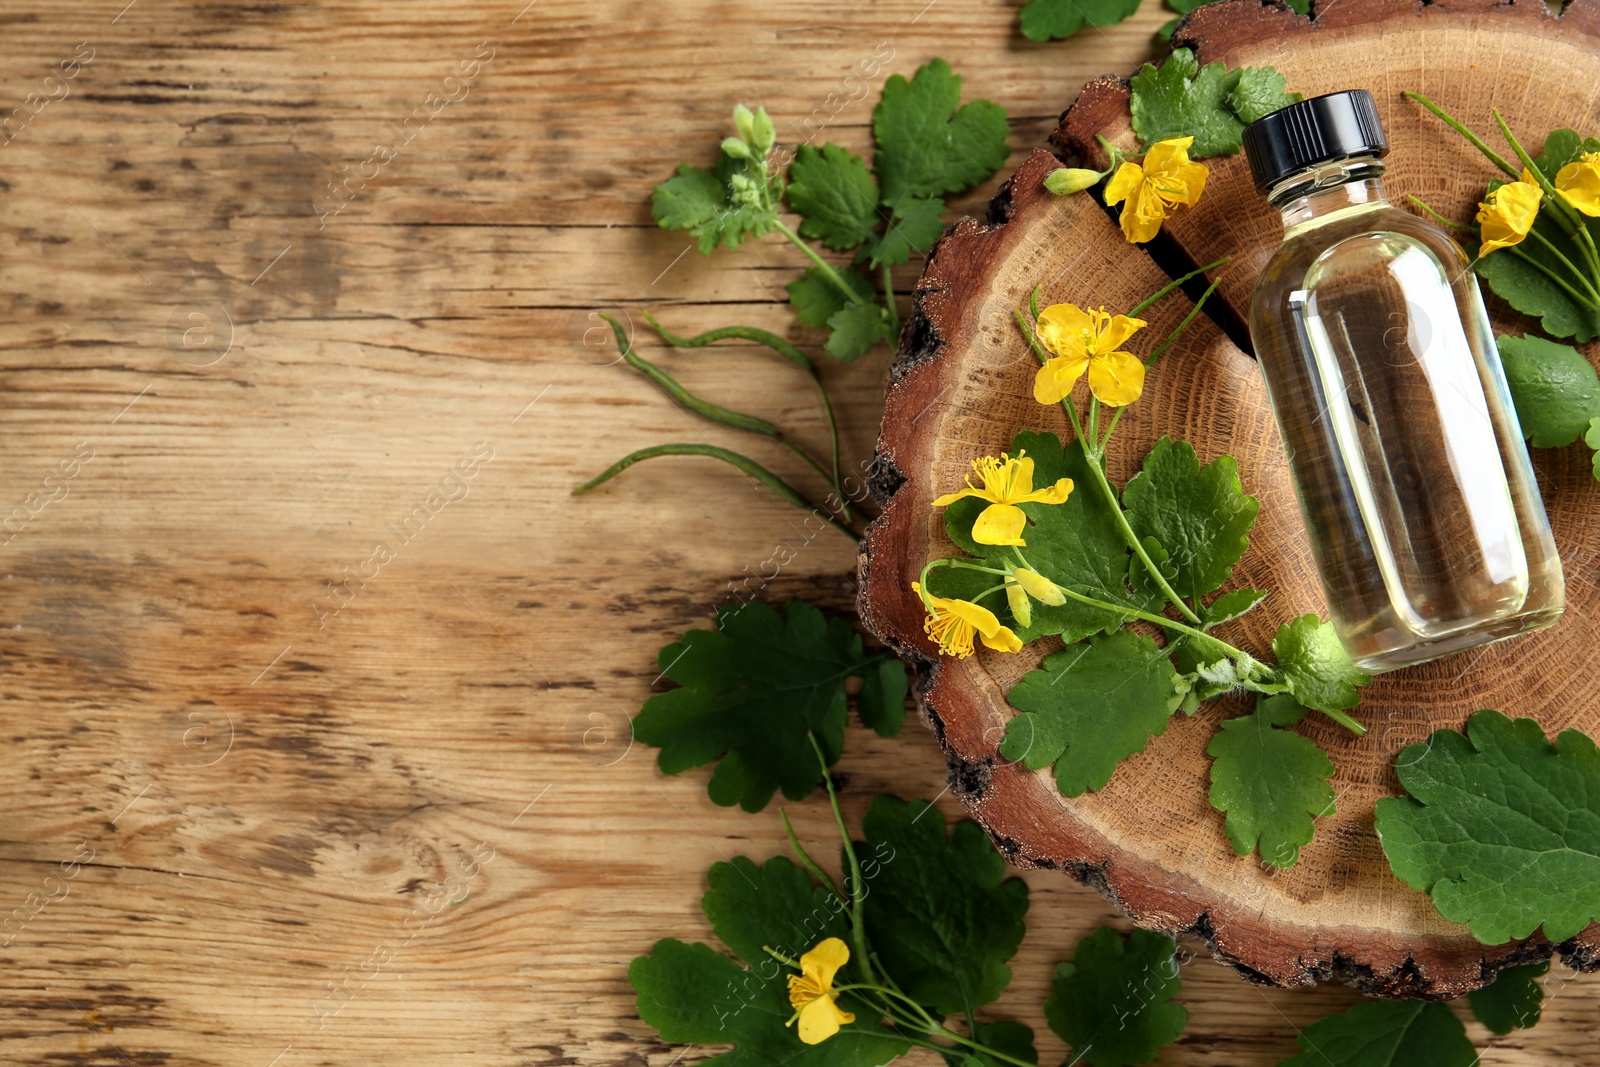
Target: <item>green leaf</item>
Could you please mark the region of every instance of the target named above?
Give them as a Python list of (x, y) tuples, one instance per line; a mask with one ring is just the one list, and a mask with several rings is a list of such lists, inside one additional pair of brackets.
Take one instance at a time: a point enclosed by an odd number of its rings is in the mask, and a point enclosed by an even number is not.
[(1193, 599), (1219, 589), (1249, 546), (1248, 533), (1259, 510), (1259, 500), (1243, 493), (1235, 459), (1225, 455), (1202, 467), (1191, 444), (1164, 436), (1146, 457), (1141, 471), (1128, 481), (1122, 496), (1130, 525), (1141, 538), (1152, 537), (1162, 545), (1176, 569), (1174, 588), (1179, 594)]
[[(798, 319), (805, 325), (821, 328), (827, 327), (830, 318), (851, 303), (834, 282), (817, 267), (811, 267), (801, 277), (789, 283), (787, 289)], [(836, 272), (850, 289), (857, 293), (865, 303), (873, 303), (877, 294), (870, 282), (853, 270), (841, 269)]]
[[(1572, 338), (1583, 344), (1600, 336), (1600, 310), (1579, 301), (1548, 276), (1547, 271), (1561, 277), (1574, 289), (1581, 292), (1583, 288), (1554, 254), (1537, 240), (1526, 240), (1511, 248), (1498, 249), (1476, 260), (1474, 269), (1493, 291), (1519, 312), (1539, 318), (1543, 331), (1554, 337)], [(1574, 264), (1582, 262), (1582, 254), (1545, 209), (1539, 215), (1533, 228)], [(1543, 270), (1529, 262), (1530, 258), (1543, 266)], [(1491, 189), (1502, 183), (1490, 184)]]
[(1587, 446), (1596, 451), (1593, 463), (1593, 471), (1597, 480), (1600, 480), (1600, 417), (1592, 420), (1584, 439)]
[(930, 250), (944, 232), (945, 226), (942, 215), (945, 205), (939, 198), (921, 199), (911, 198), (898, 204), (884, 234), (871, 237), (857, 254), (857, 262), (867, 259), (872, 267), (908, 263), (911, 253), (921, 254)]
[(1329, 1016), (1305, 1028), (1299, 1035), (1298, 1046), (1307, 1051), (1283, 1061), (1278, 1067), (1475, 1067), (1479, 1056), (1466, 1035), (1465, 1027), (1446, 1004), (1436, 1002), (1383, 1000), (1358, 1003), (1343, 1014)]
[(1177, 1040), (1189, 1019), (1185, 1008), (1171, 1000), (1182, 989), (1173, 938), (1135, 928), (1125, 939), (1110, 927), (1101, 927), (1077, 943), (1072, 962), (1059, 963), (1052, 982), (1052, 995), (1043, 1006), (1050, 1029), (1067, 1042), (1083, 1061), (1096, 1067), (1121, 1067), (1152, 1062), (1161, 1047)]
[(1480, 1023), (1496, 1034), (1505, 1035), (1516, 1029), (1533, 1027), (1540, 1019), (1543, 990), (1537, 979), (1548, 971), (1550, 964), (1548, 960), (1533, 964), (1509, 967), (1500, 971), (1493, 982), (1468, 994), (1471, 1010)]
[(1289, 868), (1297, 861), (1299, 848), (1313, 840), (1314, 818), (1333, 813), (1335, 797), (1329, 781), (1335, 768), (1325, 753), (1309, 739), (1284, 728), (1297, 723), (1308, 710), (1286, 694), (1260, 700), (1254, 713), (1225, 721), (1206, 749), (1212, 758), (1210, 804), (1226, 814), (1225, 830), (1237, 855), (1247, 855), (1254, 850), (1275, 867)]
[(1178, 675), (1167, 656), (1152, 640), (1125, 629), (1056, 651), (1045, 658), (1041, 668), (1030, 671), (1008, 692), (1008, 701), (1021, 712), (1010, 721), (999, 750), (1007, 760), (1021, 760), (1031, 770), (1054, 765), (1059, 790), (1068, 798), (1105, 787), (1122, 758), (1144, 750), (1150, 736), (1161, 734), (1180, 699), (1173, 685)]
[(1004, 109), (988, 100), (975, 100), (960, 106), (962, 78), (954, 74), (946, 61), (937, 58), (919, 68), (909, 82), (898, 73), (887, 80), (872, 116), (877, 149), (874, 162), (884, 202), (894, 207), (911, 198), (931, 198), (961, 192), (990, 178), (1004, 163), (1011, 152), (1006, 142), (1009, 132)]
[(1273, 641), (1273, 650), (1291, 695), (1308, 707), (1323, 710), (1344, 710), (1355, 707), (1360, 702), (1357, 688), (1370, 682), (1370, 676), (1357, 667), (1339, 641), (1332, 624), (1321, 621), (1317, 616), (1308, 614), (1280, 627)]
[(678, 230), (696, 228), (727, 208), (725, 191), (720, 181), (707, 169), (693, 167), (686, 163), (680, 163), (677, 175), (656, 186), (652, 198), (652, 214), (662, 228)]
[(1238, 82), (1227, 98), (1227, 108), (1245, 125), (1301, 99), (1300, 95), (1287, 92), (1285, 77), (1271, 66), (1259, 68), (1250, 67), (1240, 68)]
[(880, 342), (889, 340), (889, 329), (884, 308), (874, 303), (847, 304), (828, 317), (827, 324), (831, 332), (823, 350), (833, 358), (845, 361), (855, 360), (869, 351)]
[(702, 254), (709, 254), (719, 244), (732, 250), (748, 237), (760, 237), (777, 227), (778, 215), (764, 198), (764, 186), (767, 182), (765, 159), (734, 157), (724, 152), (709, 171), (680, 163), (679, 174), (656, 186), (652, 201), (652, 212), (663, 229), (690, 229)]
[[(1030, 1063), (1038, 1063), (1038, 1054), (1034, 1047), (1032, 1029), (1022, 1024), (1007, 1020), (998, 1020), (990, 1022), (980, 1021), (972, 1035), (975, 1041), (996, 1051)], [(1012, 1064), (984, 1053), (973, 1052), (959, 1047), (940, 1054), (951, 1067), (1012, 1067)]]
[(1269, 593), (1265, 591), (1246, 588), (1229, 591), (1219, 596), (1203, 610), (1203, 618), (1207, 627), (1214, 627), (1248, 613), (1265, 600)]
[(1194, 136), (1189, 154), (1193, 159), (1239, 152), (1244, 124), (1228, 106), (1230, 96), (1240, 84), (1240, 71), (1229, 71), (1224, 63), (1214, 62), (1200, 68), (1190, 48), (1177, 48), (1159, 68), (1148, 63), (1132, 78), (1130, 107), (1133, 127), (1146, 146), (1173, 137)]
[[(1062, 587), (1104, 602), (1146, 609), (1165, 604), (1165, 598), (1148, 583), (1135, 592), (1128, 590), (1129, 557), (1114, 513), (1097, 486), (1079, 442), (1073, 441), (1064, 446), (1054, 434), (1026, 431), (1015, 436), (1008, 454), (1015, 456), (1024, 453), (1035, 461), (1034, 488), (1053, 485), (1061, 478), (1071, 478), (1075, 485), (1067, 501), (1059, 505), (1032, 503), (1020, 505), (1031, 522), (1023, 536), (1027, 543), (1023, 551), (1035, 570)], [(1029, 627), (1012, 626), (1023, 641), (1049, 634), (1059, 634), (1069, 643), (1095, 633), (1119, 627), (1128, 616), (1091, 607), (1070, 599), (1058, 607), (1034, 603)], [(1015, 562), (1009, 548), (977, 544), (971, 537), (972, 524), (987, 505), (983, 500), (964, 498), (945, 508), (946, 531), (961, 549), (996, 566), (1005, 561)], [(1011, 619), (1002, 597), (987, 605)]]
[(720, 759), (707, 787), (712, 800), (726, 807), (738, 803), (747, 811), (760, 811), (780, 787), (790, 800), (800, 800), (820, 785), (823, 776), (806, 733), (815, 734), (830, 765), (840, 756), (847, 717), (845, 683), (849, 677), (880, 676), (868, 701), (869, 725), (886, 736), (898, 730), (899, 716), (879, 702), (891, 696), (893, 683), (883, 681), (884, 660), (863, 653), (861, 639), (842, 618), (827, 619), (814, 606), (792, 599), (781, 617), (769, 606), (755, 601), (720, 611), (716, 630), (693, 630), (659, 652), (661, 672), (682, 687), (649, 698), (632, 724), (636, 739), (661, 749), (658, 762), (663, 773), (673, 774)]
[(872, 237), (879, 219), (877, 211), (878, 187), (862, 158), (830, 142), (820, 149), (808, 144), (799, 145), (789, 173), (790, 182), (786, 193), (789, 203), (803, 217), (798, 231), (804, 236), (820, 239), (826, 247), (837, 250), (853, 248)]
[(957, 822), (947, 836), (943, 818), (929, 803), (879, 795), (861, 821), (866, 844), (856, 845), (866, 887), (865, 918), (868, 936), (885, 969), (909, 996), (943, 1016), (969, 1011), (995, 1000), (1012, 978), (1007, 962), (1016, 952), (1024, 933), (1029, 890), (1021, 878), (1005, 878), (1007, 866), (984, 831), (972, 821)]
[(1426, 743), (1407, 746), (1396, 759), (1397, 776), (1409, 796), (1379, 799), (1376, 808), (1376, 829), (1394, 873), (1412, 887), (1429, 893), (1439, 914), (1452, 921), (1469, 924), (1472, 934), (1487, 945), (1528, 937), (1541, 923), (1548, 941), (1563, 942), (1600, 917), (1600, 756), (1593, 741), (1575, 729), (1564, 730), (1551, 745), (1537, 721), (1510, 718), (1488, 709), (1469, 718), (1465, 733), (1437, 730)]
[(1564, 446), (1584, 435), (1593, 419), (1600, 417), (1600, 378), (1591, 364), (1575, 348), (1532, 336), (1518, 337), (1499, 335), (1496, 339), (1521, 427), (1533, 446), (1543, 448)]
[(1572, 129), (1555, 129), (1547, 137), (1542, 151), (1533, 157), (1536, 165), (1545, 176), (1553, 180), (1557, 171), (1563, 166), (1575, 160), (1584, 153), (1600, 151), (1600, 140), (1593, 137), (1582, 138)]
[(1085, 26), (1106, 26), (1118, 23), (1131, 16), (1138, 8), (1140, 0), (1030, 0), (1020, 13), (1020, 27), (1024, 36), (1033, 41), (1069, 38)]
[(665, 939), (657, 942), (649, 955), (636, 958), (629, 969), (629, 980), (636, 992), (639, 1016), (668, 1042), (717, 1045), (736, 1044), (736, 1049), (699, 1062), (724, 1067), (879, 1067), (904, 1054), (911, 1046), (906, 1039), (883, 1028), (870, 1010), (846, 994), (840, 997), (841, 1007), (856, 1012), (857, 1020), (821, 1045), (803, 1045), (794, 1027), (784, 1025), (794, 1012), (787, 998), (785, 969), (769, 958), (748, 969), (708, 945)]
[(850, 941), (849, 924), (845, 905), (830, 891), (815, 884), (805, 870), (783, 856), (776, 856), (759, 865), (741, 855), (713, 865), (707, 873), (708, 890), (702, 898), (702, 907), (716, 936), (738, 956), (757, 965), (771, 958), (763, 949), (765, 945), (795, 960), (828, 936)]
[(861, 675), (862, 685), (856, 697), (856, 709), (863, 725), (887, 739), (897, 735), (903, 722), (908, 688), (908, 679), (904, 664), (896, 657), (882, 659), (875, 668), (869, 668)]

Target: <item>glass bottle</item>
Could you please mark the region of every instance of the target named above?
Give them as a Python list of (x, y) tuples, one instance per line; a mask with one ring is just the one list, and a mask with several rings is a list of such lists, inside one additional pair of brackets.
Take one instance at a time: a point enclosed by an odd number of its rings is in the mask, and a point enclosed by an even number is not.
[(1251, 337), (1274, 410), (1333, 624), (1346, 650), (1365, 671), (1378, 672), (1415, 664), (1552, 625), (1564, 609), (1564, 576), (1481, 296), (1464, 251), (1443, 228), (1389, 204), (1381, 183), (1387, 146), (1370, 93), (1358, 89), (1302, 101), (1248, 126), (1243, 140), (1257, 186), (1283, 215), (1284, 241), (1257, 281), (1250, 312)]

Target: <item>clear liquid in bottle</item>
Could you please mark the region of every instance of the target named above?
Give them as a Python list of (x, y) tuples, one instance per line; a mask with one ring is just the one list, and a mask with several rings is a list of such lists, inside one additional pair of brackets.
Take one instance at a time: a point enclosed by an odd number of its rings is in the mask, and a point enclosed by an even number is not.
[[(1563, 574), (1480, 294), (1463, 251), (1443, 229), (1388, 204), (1381, 187), (1382, 165), (1367, 129), (1365, 150), (1296, 167), (1266, 184), (1271, 202), (1285, 214), (1285, 240), (1258, 280), (1251, 308), (1251, 337), (1269, 392), (1334, 626), (1356, 663), (1373, 673), (1413, 664), (1551, 625), (1564, 609)], [(1299, 137), (1301, 156), (1326, 152), (1341, 130), (1328, 137)], [(1285, 110), (1331, 101), (1327, 96)], [(1305, 161), (1291, 154), (1284, 167)]]

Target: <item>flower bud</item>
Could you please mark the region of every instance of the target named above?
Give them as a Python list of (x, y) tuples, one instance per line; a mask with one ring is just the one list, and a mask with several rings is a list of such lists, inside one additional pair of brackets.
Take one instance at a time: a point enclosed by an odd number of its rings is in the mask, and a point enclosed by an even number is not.
[(1047, 190), (1058, 195), (1065, 195), (1083, 191), (1096, 184), (1104, 176), (1101, 172), (1079, 168), (1060, 168), (1050, 173), (1046, 178), (1044, 183)]

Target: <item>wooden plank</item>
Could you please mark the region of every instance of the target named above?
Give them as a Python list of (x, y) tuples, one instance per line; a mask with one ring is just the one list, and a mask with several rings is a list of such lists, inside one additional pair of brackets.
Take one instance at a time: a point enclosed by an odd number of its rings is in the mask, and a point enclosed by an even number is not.
[[(0, 1061), (96, 1064), (671, 1064), (708, 1054), (663, 1046), (634, 1014), (626, 963), (660, 936), (706, 937), (698, 899), (709, 864), (739, 851), (762, 858), (784, 848), (777, 818), (715, 808), (697, 776), (662, 778), (647, 751), (585, 732), (629, 716), (653, 688), (655, 650), (724, 602), (783, 545), (797, 554), (761, 595), (804, 596), (840, 612), (853, 604), (853, 545), (799, 528), (794, 512), (707, 462), (663, 461), (576, 502), (567, 490), (628, 450), (663, 439), (712, 440), (752, 452), (801, 485), (806, 472), (750, 439), (688, 421), (645, 384), (584, 343), (592, 308), (654, 308), (684, 333), (735, 320), (775, 329), (821, 353), (781, 303), (802, 257), (771, 239), (705, 260), (649, 223), (647, 192), (683, 158), (706, 159), (737, 99), (763, 103), (792, 131), (823, 108), (824, 136), (864, 151), (880, 78), (944, 54), (978, 94), (1007, 106), (1018, 150), (1041, 143), (1086, 77), (1142, 60), (1165, 13), (1152, 5), (1126, 24), (1043, 47), (1018, 38), (1013, 3), (596, 3), (249, 5), (116, 0), (62, 8), (21, 0), (6, 7), (3, 117), (86, 45), (94, 54), (0, 151), (1, 293), (0, 507), (25, 509), (0, 549), (0, 669), (6, 676), (0, 910), (11, 914), (0, 977)], [(1293, 1029), (1354, 1000), (1346, 990), (1258, 991), (1202, 958), (1184, 967), (1192, 1029), (1162, 1063), (1271, 1064), (1293, 1051)], [(1032, 929), (1001, 1010), (1039, 1029), (1045, 1063), (1062, 1058), (1039, 1013), (1053, 964), (1112, 911), (1087, 889), (1033, 871)], [(824, 424), (789, 369), (742, 346), (673, 356), (646, 346), (707, 396), (773, 417), (819, 448)], [(852, 732), (842, 767), (852, 819), (875, 791), (939, 796), (944, 765), (931, 736), (914, 724), (894, 743)], [(1495, 1041), (1484, 1063), (1530, 1064), (1592, 1056), (1592, 979), (1566, 984), (1533, 1034)], [(852, 465), (871, 456), (887, 353), (827, 369)], [(463, 98), (440, 108), (327, 220), (327, 184), (360, 169), (485, 41), (495, 50)], [(853, 67), (885, 40), (895, 54), (862, 96), (831, 110)], [(828, 839), (816, 801), (794, 807), (802, 834)], [(997, 189), (999, 177), (957, 204), (971, 210)]]

